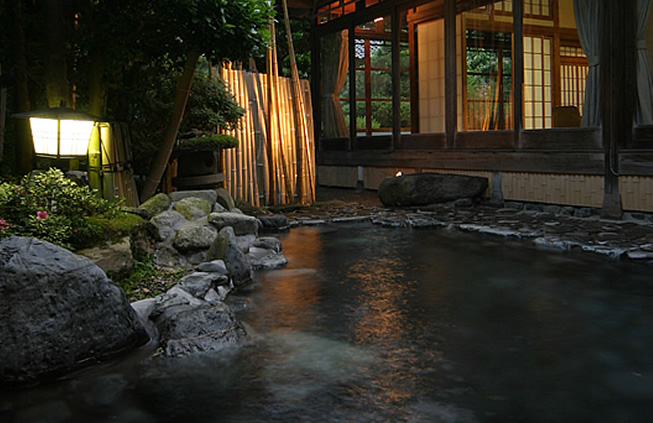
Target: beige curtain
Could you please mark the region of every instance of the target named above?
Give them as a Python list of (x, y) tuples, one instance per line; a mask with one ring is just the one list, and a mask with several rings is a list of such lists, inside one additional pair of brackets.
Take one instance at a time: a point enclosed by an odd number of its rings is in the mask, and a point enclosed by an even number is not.
[(347, 80), (349, 64), (348, 55), (348, 33), (346, 29), (342, 31), (326, 36), (322, 39), (322, 114), (323, 138), (328, 138), (347, 137), (349, 133), (340, 102), (340, 94)]
[(579, 38), (584, 51), (588, 59), (589, 66), (586, 81), (584, 108), (584, 112), (582, 118), (582, 126), (586, 126), (595, 127), (600, 125), (600, 100), (599, 96), (600, 90), (599, 84), (600, 44), (600, 2), (596, 0), (574, 0), (574, 11)]
[(637, 105), (635, 117), (635, 125), (649, 125), (653, 124), (653, 73), (648, 53), (646, 41), (646, 35), (650, 12), (650, 8), (651, 0), (637, 0), (636, 54), (637, 86)]

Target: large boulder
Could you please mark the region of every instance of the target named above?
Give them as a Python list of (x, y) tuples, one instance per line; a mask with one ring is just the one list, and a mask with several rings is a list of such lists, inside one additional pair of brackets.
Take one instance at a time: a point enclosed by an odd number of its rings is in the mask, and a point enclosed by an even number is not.
[(60, 376), (89, 364), (110, 358), (142, 345), (149, 339), (135, 312), (130, 306), (124, 293), (108, 279), (105, 273), (88, 259), (47, 242), (25, 237), (10, 237), (0, 242), (0, 358), (0, 385), (6, 386), (33, 383), (48, 378)]
[(481, 195), (486, 189), (488, 185), (487, 178), (463, 175), (428, 173), (419, 173), (387, 178), (379, 185), (378, 195), (382, 203), (386, 206), (397, 206), (402, 207), (419, 206), (452, 201), (463, 198), (473, 198)]

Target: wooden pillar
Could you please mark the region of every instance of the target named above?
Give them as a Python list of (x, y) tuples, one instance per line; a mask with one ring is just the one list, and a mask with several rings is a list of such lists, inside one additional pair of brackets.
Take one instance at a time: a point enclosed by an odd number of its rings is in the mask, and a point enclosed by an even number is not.
[(523, 0), (513, 0), (513, 41), (512, 45), (513, 63), (512, 65), (513, 75), (513, 144), (515, 149), (520, 148), (520, 136), (522, 128), (523, 102), (524, 61), (523, 48)]
[(444, 8), (445, 56), (445, 122), (446, 144), (447, 148), (453, 148), (457, 130), (457, 85), (456, 62), (456, 0), (445, 0)]
[(391, 17), (392, 33), (392, 107), (393, 111), (391, 147), (393, 151), (398, 142), (401, 135), (401, 97), (400, 82), (401, 78), (400, 71), (400, 44), (401, 24), (399, 15), (395, 6)]
[(622, 204), (619, 189), (619, 149), (631, 143), (636, 83), (635, 66), (635, 2), (615, 2), (611, 0), (603, 0), (601, 4), (601, 26), (600, 84), (601, 90), (600, 95), (603, 145), (604, 143), (604, 197), (601, 217), (617, 219), (622, 218)]
[(349, 69), (349, 79), (350, 123), (349, 133), (348, 150), (351, 151), (355, 145), (356, 141), (356, 132), (357, 128), (356, 119), (356, 77), (355, 66), (356, 62), (355, 51), (355, 25), (351, 24), (348, 29), (348, 47)]

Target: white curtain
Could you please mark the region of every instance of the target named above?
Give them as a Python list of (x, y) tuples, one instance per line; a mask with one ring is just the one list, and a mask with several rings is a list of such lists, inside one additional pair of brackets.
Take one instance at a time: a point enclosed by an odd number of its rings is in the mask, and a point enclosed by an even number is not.
[(322, 113), (323, 137), (328, 138), (347, 137), (349, 133), (340, 102), (340, 94), (344, 86), (347, 79), (349, 66), (348, 61), (348, 33), (346, 29), (323, 38), (322, 47)]
[(637, 98), (637, 105), (635, 117), (635, 124), (644, 125), (649, 125), (653, 124), (653, 73), (650, 61), (645, 36), (646, 38), (647, 27), (649, 19), (651, 0), (637, 0), (636, 43)]
[(600, 1), (596, 0), (574, 0), (574, 11), (579, 38), (584, 51), (588, 59), (589, 70), (587, 74), (585, 94), (584, 111), (582, 118), (582, 126), (600, 126), (600, 101), (599, 97), (600, 89), (599, 85), (600, 43)]

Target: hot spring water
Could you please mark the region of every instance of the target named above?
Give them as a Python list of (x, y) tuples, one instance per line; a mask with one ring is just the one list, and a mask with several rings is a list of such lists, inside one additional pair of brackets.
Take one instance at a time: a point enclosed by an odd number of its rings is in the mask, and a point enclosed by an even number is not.
[(148, 360), (146, 351), (121, 362), (81, 374), (66, 381), (21, 392), (0, 394), (0, 422), (15, 422), (459, 422), (648, 421), (653, 415), (653, 279), (651, 266), (623, 263), (581, 255), (542, 252), (523, 244), (440, 230), (389, 229), (362, 224), (297, 228), (283, 236), (284, 253), (291, 263), (285, 269), (257, 273), (257, 286), (248, 295), (233, 299), (240, 319), (247, 323), (253, 341), (237, 350), (170, 360)]

